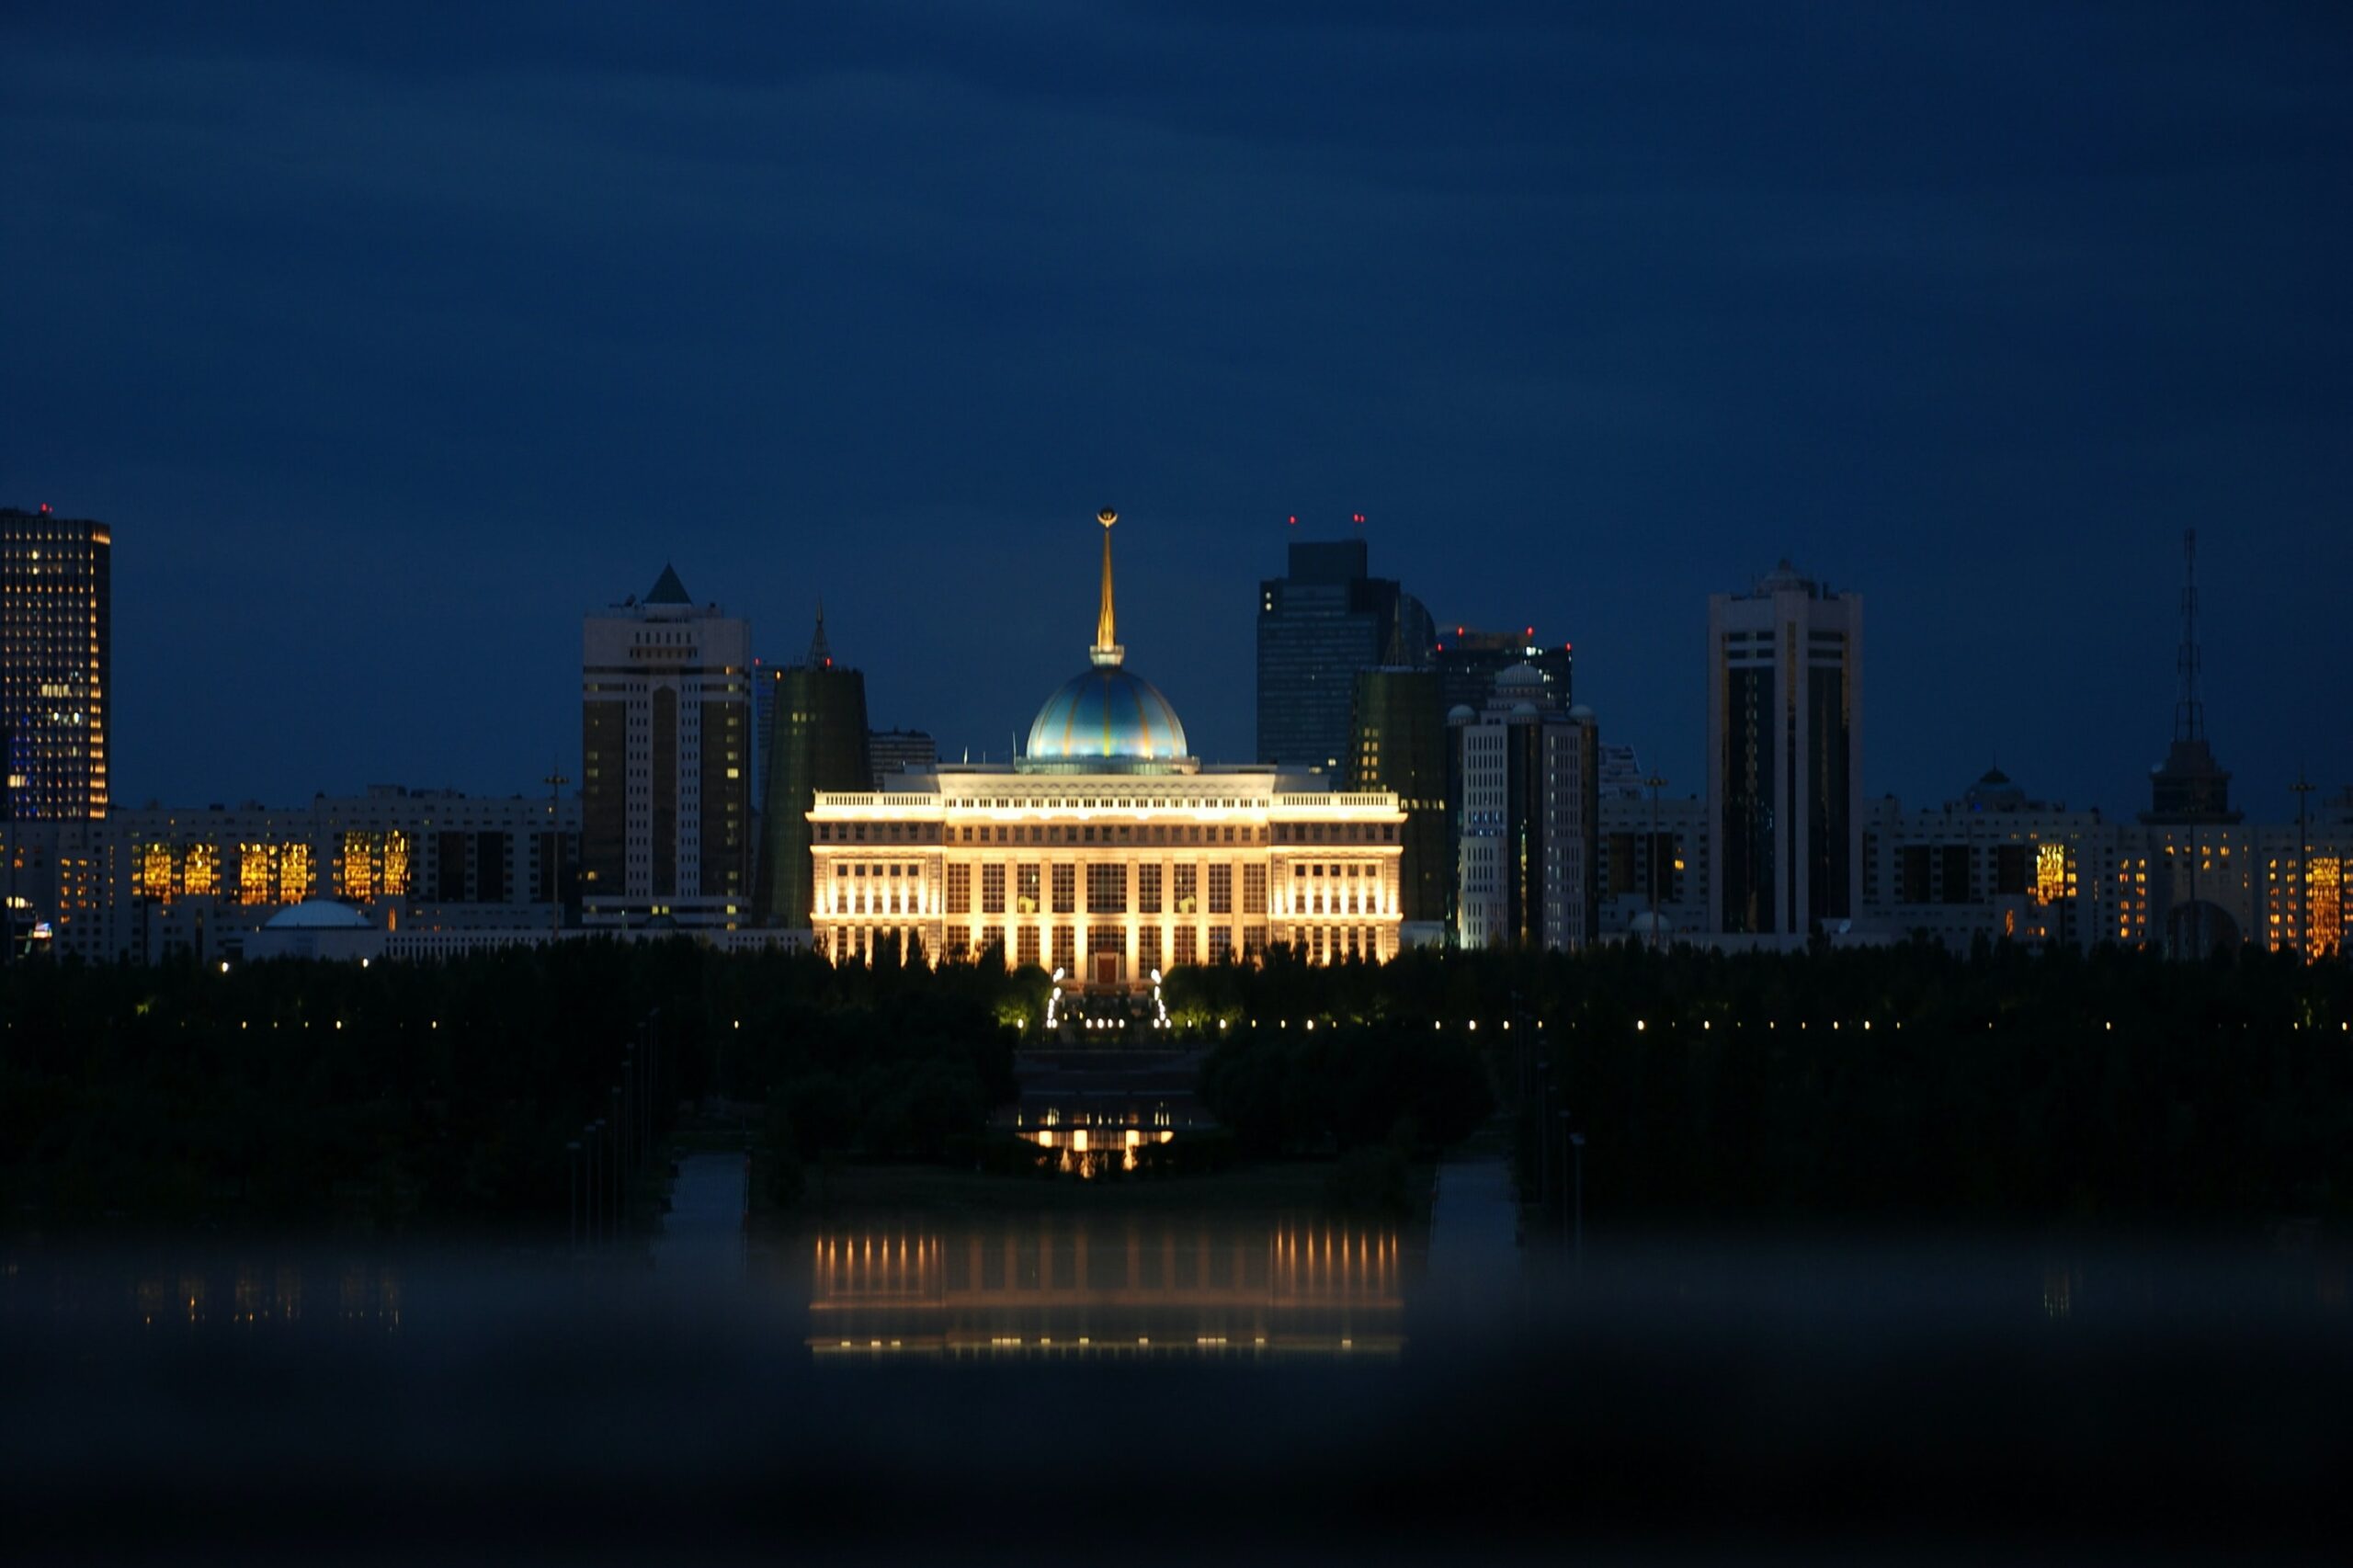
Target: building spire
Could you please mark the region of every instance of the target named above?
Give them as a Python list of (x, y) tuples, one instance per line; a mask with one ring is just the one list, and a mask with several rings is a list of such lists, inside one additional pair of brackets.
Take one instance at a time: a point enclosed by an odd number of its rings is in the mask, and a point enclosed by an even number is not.
[(2202, 703), (2197, 690), (2201, 661), (2196, 632), (2198, 601), (2195, 582), (2196, 529), (2187, 529), (2184, 536), (2185, 576), (2181, 597), (2182, 635), (2177, 658), (2179, 687), (2175, 718), (2176, 742), (2203, 740)]
[(2240, 821), (2243, 813), (2230, 809), (2228, 798), (2229, 773), (2218, 765), (2205, 733), (2203, 706), (2199, 691), (2201, 654), (2197, 636), (2198, 598), (2195, 579), (2195, 529), (2184, 534), (2185, 577), (2180, 600), (2182, 624), (2177, 665), (2179, 683), (2175, 716), (2175, 733), (2165, 761), (2152, 771), (2152, 804), (2141, 820), (2154, 824), (2226, 824)]
[(813, 669), (830, 668), (832, 662), (824, 624), (824, 614), (821, 597), (817, 599), (815, 627), (806, 661), (807, 666)]
[(1118, 519), (1116, 511), (1108, 507), (1099, 511), (1097, 519), (1104, 530), (1103, 540), (1100, 600), (1096, 642), (1089, 651), (1093, 661), (1098, 666), (1116, 666), (1123, 661), (1123, 650), (1117, 642), (1114, 603), (1110, 530)]

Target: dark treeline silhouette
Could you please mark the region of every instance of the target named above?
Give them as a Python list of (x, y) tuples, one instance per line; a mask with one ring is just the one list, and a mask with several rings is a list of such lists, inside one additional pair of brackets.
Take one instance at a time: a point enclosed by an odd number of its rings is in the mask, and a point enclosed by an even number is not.
[(2353, 976), (2342, 959), (2312, 965), (2249, 948), (2193, 965), (2115, 948), (2037, 954), (2002, 943), (1960, 954), (1925, 943), (1759, 956), (1616, 946), (1578, 954), (1413, 951), (1390, 965), (1313, 969), (1279, 951), (1264, 968), (1182, 971), (1170, 978), (1171, 1005), (1188, 1023), (1281, 1039), (1285, 1051), (1339, 1047), (1352, 1022), (1380, 1019), (1402, 1040), (1478, 1040), (1501, 1099), (1516, 1113), (1524, 1192), (1566, 1203), (1565, 1138), (1582, 1132), (1585, 1201), (1589, 1214), (1687, 1217), (2245, 1219), (2346, 1213), (2353, 1207)]
[(1407, 1153), (1455, 1142), (1479, 1126), (1493, 1110), (1488, 1073), (1473, 1035), (1459, 1029), (1449, 1036), (1395, 1018), (1360, 1022), (1325, 1019), (1311, 1029), (1304, 1019), (1224, 1030), (1204, 1063), (1200, 1091), (1204, 1104), (1233, 1131), (1243, 1151), (1257, 1155), (1321, 1154), (1392, 1144)]
[[(1517, 1119), (1525, 1191), (1563, 1202), (1561, 1139), (1583, 1132), (1586, 1208), (1594, 1216), (2264, 1217), (2346, 1213), (2353, 1193), (2353, 971), (2248, 950), (2190, 965), (2120, 949), (2036, 955), (2001, 946), (1961, 956), (1925, 944), (1777, 956), (1607, 949), (1581, 954), (1415, 951), (1386, 966), (1310, 967), (1279, 948), (1263, 966), (1178, 969), (1167, 980), (1172, 1044), (1210, 1043), (1201, 1093), (1246, 1153), (1425, 1151), (1457, 1140), (1498, 1106)], [(811, 954), (721, 955), (687, 939), (655, 944), (576, 943), (480, 955), (446, 964), (25, 965), (0, 975), (0, 1217), (11, 1229), (191, 1222), (562, 1225), (569, 1199), (567, 1144), (630, 1084), (658, 1135), (678, 1106), (731, 1103), (767, 1149), (769, 1196), (790, 1198), (804, 1162), (837, 1156), (971, 1162), (990, 1110), (1010, 1098), (1018, 1030), (1040, 1026), (1048, 982), (1036, 969), (898, 961), (839, 969)]]
[(223, 1221), (262, 1224), (564, 1223), (572, 1170), (565, 1148), (590, 1120), (617, 1116), (616, 1085), (641, 1097), (657, 1136), (677, 1106), (714, 1096), (767, 1106), (767, 1131), (790, 1151), (936, 1158), (1011, 1094), (1012, 1019), (1044, 977), (1005, 974), (999, 965), (836, 969), (813, 954), (720, 955), (686, 939), (656, 944), (574, 943), (477, 955), (445, 964), (267, 962), (232, 967), (21, 965), (0, 980), (0, 1224), (14, 1229)]

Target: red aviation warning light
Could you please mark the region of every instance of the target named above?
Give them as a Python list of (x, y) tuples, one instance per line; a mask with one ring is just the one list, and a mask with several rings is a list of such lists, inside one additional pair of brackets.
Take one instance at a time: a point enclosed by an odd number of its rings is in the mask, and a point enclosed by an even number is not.
[(1366, 520), (1365, 515), (1360, 512), (1352, 514), (1352, 521), (1361, 526)]

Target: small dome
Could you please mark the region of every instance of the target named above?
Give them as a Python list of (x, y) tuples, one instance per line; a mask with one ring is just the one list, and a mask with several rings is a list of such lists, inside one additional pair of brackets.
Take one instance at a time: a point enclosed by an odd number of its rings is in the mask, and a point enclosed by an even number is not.
[(330, 900), (311, 900), (285, 908), (266, 922), (265, 929), (368, 929), (371, 925), (363, 914), (350, 906)]
[(1448, 719), (1449, 722), (1468, 722), (1475, 718), (1474, 710), (1467, 704), (1456, 704), (1449, 710)]
[(1589, 723), (1594, 722), (1596, 718), (1595, 710), (1586, 704), (1575, 704), (1568, 710), (1566, 716), (1572, 722), (1582, 723)]
[(1030, 729), (1025, 756), (1031, 760), (1139, 759), (1163, 761), (1186, 756), (1186, 736), (1173, 708), (1153, 683), (1118, 665), (1098, 665), (1068, 680), (1040, 708)]
[(1521, 663), (1500, 673), (1495, 676), (1495, 687), (1497, 692), (1520, 689), (1540, 689), (1547, 684), (1544, 675), (1530, 664)]

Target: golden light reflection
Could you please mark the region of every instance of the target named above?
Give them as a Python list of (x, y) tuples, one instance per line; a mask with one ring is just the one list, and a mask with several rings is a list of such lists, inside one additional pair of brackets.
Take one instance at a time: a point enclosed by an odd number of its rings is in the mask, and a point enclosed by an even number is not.
[(812, 1239), (811, 1261), (812, 1352), (828, 1356), (891, 1349), (936, 1357), (1334, 1354), (1393, 1355), (1402, 1347), (1404, 1254), (1397, 1233), (1280, 1222), (1233, 1223), (1129, 1215), (1110, 1223), (1061, 1218), (943, 1233), (881, 1231), (821, 1233)]
[[(352, 1264), (332, 1268), (288, 1263), (263, 1264), (247, 1259), (142, 1274), (131, 1283), (128, 1304), (145, 1327), (154, 1329), (181, 1325), (204, 1331), (229, 1324), (243, 1328), (293, 1325), (306, 1322), (306, 1275), (335, 1287), (332, 1299), (339, 1310), (329, 1319), (364, 1332), (397, 1332), (402, 1321), (404, 1283), (400, 1271), (390, 1267)], [(111, 1299), (122, 1301), (119, 1287), (111, 1287)]]
[(1146, 1143), (1166, 1144), (1175, 1139), (1175, 1131), (1165, 1128), (1151, 1131), (1132, 1126), (1122, 1131), (1115, 1127), (1105, 1130), (1118, 1138), (1110, 1146), (1095, 1146), (1087, 1130), (1083, 1128), (1063, 1131), (1045, 1130), (1017, 1131), (1017, 1136), (1042, 1148), (1062, 1150), (1055, 1169), (1087, 1180), (1108, 1172), (1116, 1160), (1119, 1170), (1131, 1173), (1138, 1168), (1137, 1151)]

